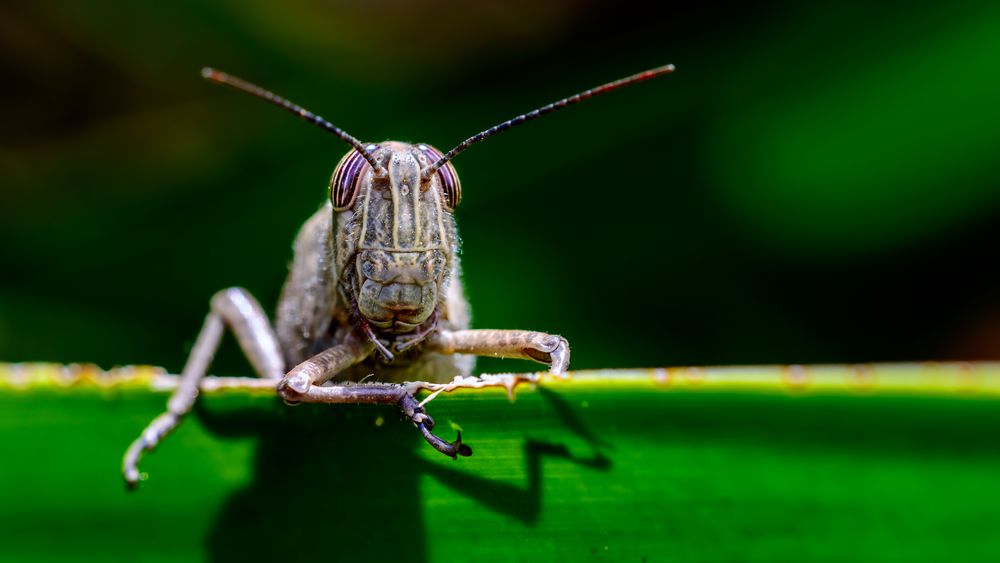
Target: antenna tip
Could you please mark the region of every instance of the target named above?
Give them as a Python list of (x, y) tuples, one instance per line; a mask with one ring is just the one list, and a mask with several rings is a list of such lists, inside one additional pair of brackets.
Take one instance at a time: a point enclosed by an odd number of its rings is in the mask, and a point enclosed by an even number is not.
[(675, 70), (675, 64), (667, 64), (662, 66), (652, 69), (648, 72), (649, 76), (658, 76), (671, 73)]
[(676, 67), (672, 64), (668, 64), (662, 66), (656, 67), (640, 73), (630, 78), (640, 81), (672, 73)]
[(203, 67), (201, 70), (201, 74), (202, 78), (210, 80), (216, 80), (222, 73), (210, 67)]

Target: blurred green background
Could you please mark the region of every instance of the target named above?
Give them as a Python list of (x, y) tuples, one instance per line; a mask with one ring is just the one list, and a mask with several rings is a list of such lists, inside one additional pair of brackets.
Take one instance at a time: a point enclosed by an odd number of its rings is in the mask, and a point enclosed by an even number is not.
[[(0, 7), (0, 361), (148, 363), (179, 371), (215, 290), (242, 284), (273, 310), (298, 226), (324, 201), (330, 174), (347, 145), (266, 104), (201, 80), (206, 64), (254, 81), (317, 112), (361, 139), (427, 142), (443, 150), (493, 124), (580, 90), (667, 62), (677, 64), (676, 74), (616, 92), (489, 139), (455, 160), (465, 190), (458, 216), (465, 278), (476, 327), (536, 329), (564, 334), (573, 345), (573, 368), (1000, 358), (1000, 269), (994, 259), (1000, 236), (1000, 3), (968, 3), (945, 10), (929, 1), (899, 8), (862, 3), (664, 3), (654, 11), (634, 4), (588, 1), (178, 1), (163, 3), (49, 1)], [(276, 526), (306, 522), (332, 543), (344, 539), (380, 548), (348, 556), (421, 560), (554, 559), (652, 560), (888, 558), (938, 560), (963, 551), (969, 559), (995, 559), (998, 402), (961, 394), (914, 400), (856, 394), (827, 398), (782, 392), (701, 395), (644, 380), (643, 387), (588, 391), (574, 383), (523, 391), (512, 406), (500, 392), (458, 394), (431, 405), (442, 428), (459, 423), (478, 454), (455, 464), (426, 447), (392, 408), (286, 408), (272, 397), (205, 397), (192, 418), (143, 466), (154, 476), (136, 496), (123, 494), (116, 467), (126, 444), (163, 405), (163, 393), (127, 389), (48, 388), (0, 393), (0, 530), (0, 559), (188, 560), (262, 557), (290, 535), (270, 534)], [(248, 365), (229, 341), (212, 372), (245, 375)], [(303, 496), (285, 495), (288, 474), (314, 479), (319, 486)], [(322, 561), (327, 543), (315, 542), (282, 555)], [(483, 371), (529, 368), (515, 362), (481, 361)]]
[[(155, 364), (179, 371), (214, 291), (234, 284), (249, 288), (270, 311), (276, 301), (297, 227), (324, 201), (329, 175), (347, 145), (261, 102), (202, 81), (197, 71), (206, 64), (234, 73), (296, 101), (366, 141), (392, 139), (431, 143), (444, 150), (483, 128), (566, 95), (650, 67), (674, 62), (677, 73), (594, 100), (490, 139), (455, 160), (465, 192), (458, 214), (465, 276), (476, 327), (536, 329), (564, 334), (573, 344), (573, 368), (781, 362), (823, 362), (1000, 357), (1000, 274), (994, 258), (1000, 235), (1000, 72), (1000, 4), (980, 3), (945, 12), (929, 2), (902, 10), (859, 3), (675, 3), (655, 13), (612, 2), (306, 1), (296, 2), (59, 2), (7, 5), (0, 10), (0, 123), (0, 359)], [(246, 373), (246, 364), (229, 344), (214, 372)], [(517, 364), (481, 363), (485, 370), (518, 369)]]

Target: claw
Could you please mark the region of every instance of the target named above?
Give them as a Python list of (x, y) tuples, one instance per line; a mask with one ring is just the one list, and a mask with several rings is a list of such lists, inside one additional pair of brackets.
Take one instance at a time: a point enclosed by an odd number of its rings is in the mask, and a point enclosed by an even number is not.
[(568, 377), (565, 374), (569, 365), (569, 348), (568, 343), (565, 338), (553, 335), (551, 336), (546, 336), (545, 339), (537, 342), (531, 346), (523, 348), (521, 351), (524, 355), (540, 363), (549, 365), (549, 372), (564, 379)]
[(471, 447), (463, 443), (459, 431), (455, 442), (449, 442), (435, 435), (431, 431), (435, 425), (432, 418), (424, 412), (423, 408), (417, 402), (411, 393), (405, 393), (399, 402), (399, 406), (418, 428), (427, 442), (438, 451), (454, 459), (458, 456), (468, 457), (472, 455)]
[(455, 442), (448, 442), (432, 433), (423, 422), (417, 425), (427, 442), (438, 451), (454, 459), (459, 455), (466, 457), (473, 455), (471, 447), (463, 443), (461, 437), (461, 432), (458, 432)]
[(567, 371), (569, 363), (569, 353), (568, 346), (563, 347), (559, 347), (550, 354), (550, 373), (551, 373), (563, 379), (568, 379)]
[(308, 386), (304, 391), (300, 391), (296, 388), (301, 386), (301, 382), (293, 382), (289, 377), (284, 378), (277, 384), (276, 389), (278, 394), (287, 405), (297, 405), (301, 403), (301, 398), (304, 393), (308, 391)]
[(133, 468), (129, 468), (124, 471), (124, 481), (126, 490), (130, 491), (134, 491), (137, 489), (139, 480), (140, 480), (140, 475), (137, 469)]

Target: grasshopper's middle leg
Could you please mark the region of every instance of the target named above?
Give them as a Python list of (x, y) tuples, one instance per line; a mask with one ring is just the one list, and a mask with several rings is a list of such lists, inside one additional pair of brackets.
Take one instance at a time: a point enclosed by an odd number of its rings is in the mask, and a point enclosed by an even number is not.
[(428, 339), (428, 349), (445, 354), (468, 354), (526, 359), (532, 360), (549, 365), (551, 373), (564, 376), (569, 364), (569, 345), (564, 337), (539, 332), (516, 330), (464, 330), (452, 331), (440, 330)]
[(198, 394), (199, 383), (205, 375), (219, 345), (225, 326), (229, 326), (254, 369), (261, 377), (277, 379), (284, 375), (284, 363), (276, 335), (259, 303), (243, 288), (229, 288), (214, 295), (211, 301), (210, 310), (182, 372), (179, 385), (168, 401), (166, 411), (155, 418), (129, 447), (123, 459), (123, 473), (127, 486), (134, 488), (140, 477), (138, 463), (144, 453), (153, 449), (178, 425), (182, 417), (190, 411)]

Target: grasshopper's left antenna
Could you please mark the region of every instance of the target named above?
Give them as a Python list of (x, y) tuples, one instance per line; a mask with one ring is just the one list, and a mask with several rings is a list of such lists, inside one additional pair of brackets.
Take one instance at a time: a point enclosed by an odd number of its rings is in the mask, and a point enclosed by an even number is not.
[(260, 87), (239, 78), (205, 66), (201, 72), (203, 78), (213, 82), (231, 87), (269, 102), (333, 134), (348, 143), (366, 159), (372, 167), (377, 175), (381, 175), (386, 171), (381, 165), (360, 141), (323, 118), (288, 100)]
[(523, 123), (565, 107), (614, 90), (659, 76), (673, 72), (675, 68), (673, 64), (670, 64), (655, 68), (590, 89), (547, 105), (494, 126), (467, 139), (449, 151), (433, 164), (424, 170), (422, 174), (425, 179), (430, 177), (442, 166), (472, 145), (509, 128)]

